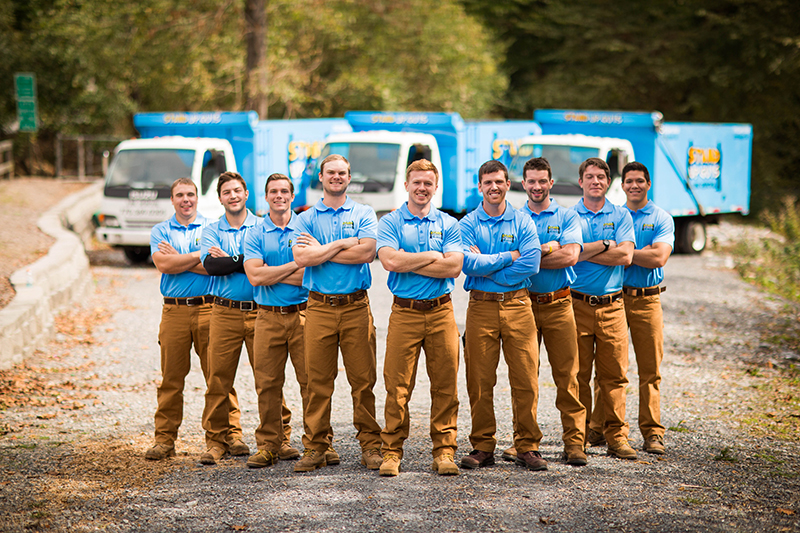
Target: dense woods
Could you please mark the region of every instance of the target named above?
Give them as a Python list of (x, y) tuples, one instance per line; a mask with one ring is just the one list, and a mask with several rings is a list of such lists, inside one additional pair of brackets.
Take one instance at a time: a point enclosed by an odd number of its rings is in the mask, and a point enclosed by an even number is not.
[[(36, 141), (43, 147), (57, 134), (131, 134), (131, 114), (144, 111), (265, 108), (269, 118), (339, 116), (349, 109), (456, 111), (468, 118), (529, 118), (535, 108), (557, 107), (661, 111), (670, 121), (749, 122), (754, 125), (753, 208), (766, 208), (785, 195), (800, 193), (795, 175), (800, 171), (800, 13), (791, 0), (619, 0), (615, 2), (591, 0), (440, 0), (216, 0), (146, 0), (124, 3), (101, 0), (13, 0), (0, 3), (0, 46), (5, 52), (0, 68), (0, 123), (4, 137), (16, 137), (19, 155), (32, 136), (15, 133), (14, 72), (33, 72), (37, 74), (40, 120)], [(252, 28), (246, 13), (263, 5), (263, 61), (253, 63)]]

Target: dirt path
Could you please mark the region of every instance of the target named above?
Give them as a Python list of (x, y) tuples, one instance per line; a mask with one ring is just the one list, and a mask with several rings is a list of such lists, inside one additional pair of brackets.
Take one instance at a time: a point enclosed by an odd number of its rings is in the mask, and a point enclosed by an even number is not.
[[(400, 477), (383, 479), (359, 465), (348, 388), (341, 373), (334, 397), (333, 425), (343, 463), (308, 475), (295, 475), (284, 461), (269, 469), (250, 471), (241, 460), (225, 460), (216, 468), (196, 464), (203, 447), (200, 420), (204, 388), (196, 360), (187, 385), (187, 406), (176, 458), (159, 465), (143, 461), (142, 454), (151, 441), (159, 362), (155, 338), (159, 319), (158, 274), (151, 268), (126, 267), (120, 253), (102, 252), (92, 257), (97, 292), (61, 320), (59, 339), (36, 354), (25, 367), (0, 375), (0, 390), (20, 392), (0, 395), (3, 404), (0, 458), (0, 530), (7, 531), (422, 531), (800, 531), (799, 443), (760, 435), (754, 422), (764, 413), (762, 388), (770, 376), (769, 365), (789, 356), (762, 340), (762, 332), (785, 305), (739, 280), (724, 255), (676, 256), (669, 261), (664, 299), (666, 342), (662, 407), (668, 453), (663, 458), (641, 454), (638, 462), (625, 462), (606, 457), (603, 448), (591, 448), (589, 466), (577, 469), (560, 463), (560, 426), (550, 370), (542, 356), (540, 422), (543, 431), (542, 454), (551, 463), (548, 472), (531, 473), (499, 459), (497, 466), (442, 479), (429, 471), (427, 379), (421, 370), (411, 407), (412, 426)], [(379, 338), (378, 359), (382, 362), (389, 306), (384, 272), (376, 262), (371, 297)], [(243, 361), (235, 384), (241, 397), (247, 442), (252, 446), (256, 407), (250, 368)], [(495, 397), (501, 449), (511, 442), (511, 415), (507, 377), (502, 366)], [(459, 457), (468, 451), (469, 410), (462, 368), (460, 372)], [(636, 428), (636, 368), (632, 360), (627, 420)], [(292, 375), (286, 386), (287, 403), (299, 415), (299, 393)], [(463, 331), (466, 296), (459, 287), (454, 298), (459, 326)], [(375, 387), (379, 421), (383, 422), (383, 382)], [(800, 415), (789, 401), (786, 413), (774, 413), (776, 420)], [(295, 418), (293, 440), (299, 444), (300, 420)], [(641, 436), (632, 428), (633, 446), (641, 447)]]

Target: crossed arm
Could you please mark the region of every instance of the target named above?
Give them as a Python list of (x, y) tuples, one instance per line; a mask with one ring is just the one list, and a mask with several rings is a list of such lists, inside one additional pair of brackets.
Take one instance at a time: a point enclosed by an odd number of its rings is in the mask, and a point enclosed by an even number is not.
[(384, 246), (378, 251), (378, 256), (385, 270), (392, 272), (403, 273), (411, 272), (434, 278), (455, 278), (461, 273), (464, 255), (460, 252), (446, 252), (430, 251), (413, 253)]
[(154, 264), (159, 271), (164, 274), (179, 274), (187, 271), (203, 275), (208, 274), (200, 261), (200, 250), (186, 254), (181, 254), (171, 245), (165, 241), (161, 241), (158, 245), (159, 250), (152, 255)]
[(299, 267), (294, 260), (282, 265), (274, 266), (267, 265), (262, 259), (252, 258), (245, 261), (244, 266), (245, 272), (250, 282), (254, 286), (269, 286), (278, 283), (284, 283), (289, 285), (302, 286), (304, 268)]
[(668, 244), (664, 242), (657, 242), (642, 248), (633, 252), (632, 264), (647, 268), (660, 268), (665, 265), (672, 251), (672, 247)]
[(376, 239), (372, 238), (359, 239), (354, 237), (339, 239), (323, 245), (311, 235), (306, 233), (301, 233), (292, 249), (294, 259), (297, 265), (301, 267), (316, 266), (328, 261), (341, 264), (355, 264), (370, 263), (374, 260), (376, 251)]
[(607, 251), (601, 239), (593, 242), (584, 243), (584, 249), (579, 256), (579, 261), (589, 261), (598, 264), (608, 266), (630, 266), (633, 257), (634, 247), (634, 243), (629, 241), (625, 241), (619, 244), (612, 240)]
[(542, 256), (540, 265), (540, 269), (559, 269), (573, 266), (577, 263), (581, 250), (581, 245), (577, 243), (569, 243), (563, 246), (556, 240), (542, 244)]

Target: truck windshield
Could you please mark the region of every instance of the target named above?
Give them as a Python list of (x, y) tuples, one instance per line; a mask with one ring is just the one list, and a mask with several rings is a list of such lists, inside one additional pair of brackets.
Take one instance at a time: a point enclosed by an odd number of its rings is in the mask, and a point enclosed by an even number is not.
[(512, 161), (509, 172), (512, 183), (512, 190), (522, 191), (523, 169), (525, 162), (534, 157), (543, 157), (547, 159), (551, 167), (554, 181), (552, 192), (559, 194), (582, 194), (578, 181), (579, 175), (578, 170), (581, 163), (586, 159), (592, 157), (598, 157), (599, 149), (591, 147), (552, 145), (540, 145), (524, 144), (519, 147), (518, 153)]
[(182, 177), (190, 177), (195, 154), (195, 150), (185, 149), (132, 149), (119, 151), (115, 157), (106, 180), (105, 190), (107, 196), (114, 196), (127, 197), (130, 190), (138, 190), (145, 189), (158, 191), (158, 197), (169, 197), (169, 189), (175, 180)]
[[(394, 185), (400, 151), (400, 145), (391, 143), (331, 143), (324, 147), (318, 159), (318, 163), (330, 154), (338, 154), (347, 158), (351, 166), (351, 184), (349, 188), (353, 192), (388, 192), (392, 190)], [(317, 179), (312, 181), (312, 188), (321, 189), (321, 182)]]

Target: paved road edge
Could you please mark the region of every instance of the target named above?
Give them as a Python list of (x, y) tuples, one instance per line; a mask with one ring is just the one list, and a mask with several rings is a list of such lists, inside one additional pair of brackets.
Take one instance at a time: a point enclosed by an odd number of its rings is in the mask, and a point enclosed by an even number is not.
[(103, 183), (99, 181), (67, 197), (39, 218), (37, 224), (42, 231), (57, 239), (46, 256), (12, 273), (10, 280), (17, 294), (10, 303), (0, 311), (0, 337), (3, 341), (0, 345), (0, 369), (6, 369), (24, 361), (25, 357), (50, 340), (55, 335), (54, 316), (68, 305), (86, 295), (91, 281), (88, 258), (84, 246), (91, 238), (93, 229), (91, 217), (100, 207)]

